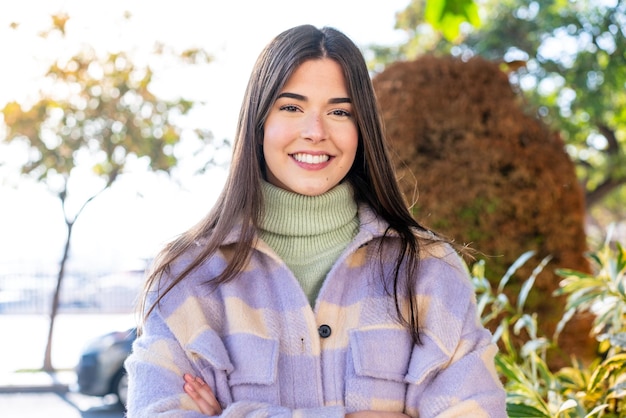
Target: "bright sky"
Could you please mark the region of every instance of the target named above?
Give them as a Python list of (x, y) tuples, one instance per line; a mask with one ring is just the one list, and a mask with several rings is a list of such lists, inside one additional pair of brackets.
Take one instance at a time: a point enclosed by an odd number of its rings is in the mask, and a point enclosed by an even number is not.
[[(64, 11), (71, 17), (66, 29), (75, 45), (88, 44), (102, 51), (131, 50), (141, 52), (150, 51), (156, 41), (181, 49), (201, 47), (213, 54), (214, 61), (201, 71), (181, 75), (172, 69), (161, 74), (160, 90), (168, 94), (178, 94), (208, 103), (201, 120), (218, 138), (232, 138), (241, 101), (249, 73), (260, 50), (275, 35), (287, 28), (304, 23), (339, 28), (359, 45), (399, 43), (404, 35), (394, 30), (395, 14), (409, 4), (408, 0), (365, 1), (361, 0), (321, 0), (306, 2), (287, 2), (275, 0), (226, 1), (204, 0), (153, 1), (111, 0), (104, 2), (81, 0), (23, 0), (0, 3), (0, 52), (3, 64), (0, 68), (0, 109), (9, 100), (25, 101), (36, 94), (41, 75), (54, 59), (68, 51), (53, 48), (54, 43), (42, 41), (34, 35), (50, 26), (49, 15)], [(183, 191), (173, 184), (141, 174), (134, 175), (132, 181), (122, 181), (92, 202), (80, 217), (74, 228), (72, 261), (77, 269), (92, 268), (104, 270), (124, 269), (139, 258), (152, 256), (165, 241), (193, 224), (209, 210), (224, 181), (224, 170), (215, 170), (205, 175), (188, 180)], [(66, 233), (58, 200), (36, 185), (22, 182), (17, 189), (5, 170), (0, 172), (0, 274), (26, 266), (34, 270), (47, 269), (59, 261)], [(131, 13), (130, 23), (124, 23), (124, 11)], [(16, 31), (8, 28), (13, 21), (20, 24)]]

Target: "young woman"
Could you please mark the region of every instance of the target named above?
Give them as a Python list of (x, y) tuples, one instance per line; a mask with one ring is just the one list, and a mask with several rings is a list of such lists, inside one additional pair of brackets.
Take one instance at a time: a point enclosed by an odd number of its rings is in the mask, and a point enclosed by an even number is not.
[(142, 331), (126, 364), (129, 376), (128, 417), (184, 416), (343, 417), (505, 417), (505, 395), (492, 362), (497, 348), (490, 342), (490, 334), (478, 321), (473, 290), (464, 266), (450, 244), (418, 224), (412, 217), (400, 193), (388, 155), (377, 104), (365, 63), (357, 46), (338, 30), (300, 26), (281, 33), (264, 49), (253, 70), (242, 106), (229, 176), (214, 208), (201, 222), (168, 245), (158, 257), (144, 291)]

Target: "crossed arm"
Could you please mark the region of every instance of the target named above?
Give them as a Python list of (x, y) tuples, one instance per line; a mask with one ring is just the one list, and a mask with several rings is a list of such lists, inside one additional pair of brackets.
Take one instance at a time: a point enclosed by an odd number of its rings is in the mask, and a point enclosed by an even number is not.
[[(209, 386), (199, 377), (195, 377), (189, 374), (184, 374), (185, 383), (183, 386), (184, 391), (191, 397), (198, 406), (201, 412), (206, 415), (211, 416), (221, 415), (222, 410), (221, 406)], [(368, 411), (357, 412), (346, 414), (346, 418), (409, 418), (409, 416), (402, 413), (394, 412)]]

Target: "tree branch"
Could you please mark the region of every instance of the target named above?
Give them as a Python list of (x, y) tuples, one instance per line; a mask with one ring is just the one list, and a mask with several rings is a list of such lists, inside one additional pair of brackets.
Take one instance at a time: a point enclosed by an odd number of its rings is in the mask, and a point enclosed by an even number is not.
[(607, 139), (608, 145), (606, 153), (610, 155), (616, 155), (619, 151), (620, 146), (618, 142), (614, 131), (604, 123), (598, 123), (597, 126), (600, 133)]
[(601, 201), (615, 189), (625, 184), (626, 184), (626, 178), (623, 178), (615, 173), (615, 164), (611, 164), (609, 161), (619, 155), (620, 149), (620, 145), (615, 134), (615, 131), (605, 124), (599, 121), (596, 125), (600, 134), (606, 138), (608, 145), (605, 151), (605, 153), (609, 162), (605, 167), (606, 173), (606, 177), (604, 181), (598, 185), (595, 189), (587, 191), (585, 196), (586, 208), (588, 209)]
[(607, 178), (600, 184), (594, 189), (586, 192), (585, 197), (585, 205), (587, 209), (589, 209), (596, 204), (601, 202), (605, 197), (618, 187), (626, 184), (626, 178), (622, 179)]

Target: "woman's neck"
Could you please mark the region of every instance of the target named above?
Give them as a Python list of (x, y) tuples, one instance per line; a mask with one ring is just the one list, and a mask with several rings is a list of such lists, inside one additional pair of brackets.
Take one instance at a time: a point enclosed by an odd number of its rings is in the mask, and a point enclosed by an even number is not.
[(358, 232), (359, 224), (357, 213), (357, 205), (354, 200), (352, 188), (346, 183), (340, 184), (326, 193), (318, 196), (306, 196), (290, 192), (264, 182), (263, 189), (265, 208), (259, 231), (260, 238), (276, 252), (292, 271), (302, 286), (312, 305), (325, 276), (341, 253)]

